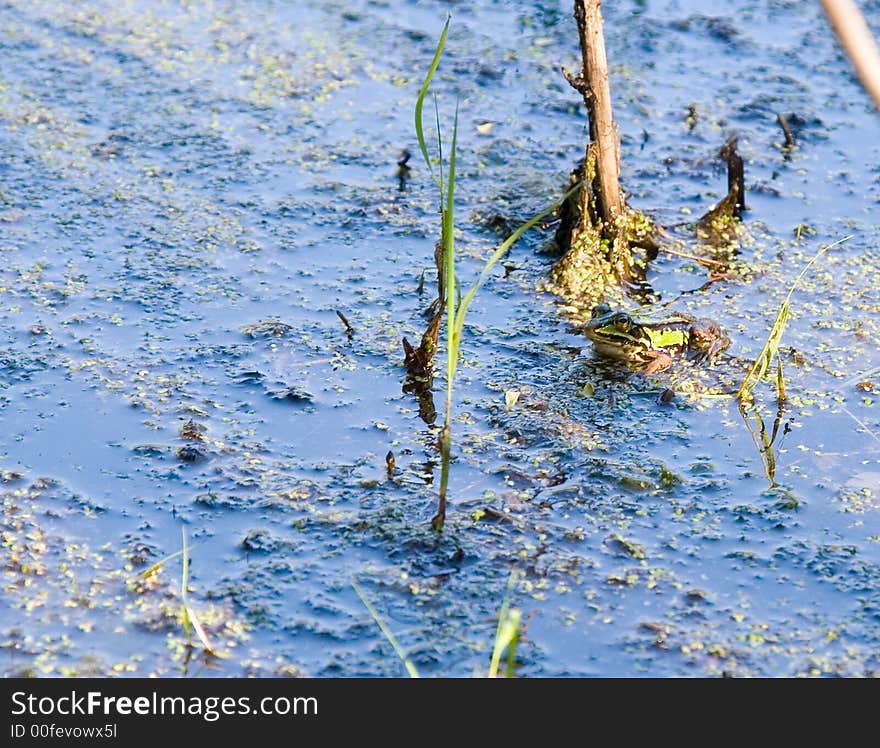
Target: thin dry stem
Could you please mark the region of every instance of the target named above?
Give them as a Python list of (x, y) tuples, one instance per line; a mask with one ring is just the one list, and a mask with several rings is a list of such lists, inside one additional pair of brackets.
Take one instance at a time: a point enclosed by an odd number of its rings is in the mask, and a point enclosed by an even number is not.
[(853, 0), (820, 0), (838, 37), (854, 66), (862, 84), (873, 100), (876, 106), (880, 111), (880, 52), (864, 17), (856, 4)]

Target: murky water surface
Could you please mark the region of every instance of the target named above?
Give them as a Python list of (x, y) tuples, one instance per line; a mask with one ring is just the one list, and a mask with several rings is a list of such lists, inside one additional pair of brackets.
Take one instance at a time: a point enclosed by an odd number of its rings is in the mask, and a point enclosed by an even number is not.
[[(737, 257), (748, 271), (681, 298), (681, 307), (714, 318), (729, 331), (735, 356), (756, 356), (791, 281), (821, 245), (853, 235), (819, 262), (794, 298), (783, 358), (790, 396), (770, 452), (763, 449), (757, 419), (744, 421), (731, 398), (657, 402), (663, 379), (639, 384), (593, 358), (588, 341), (572, 332), (554, 297), (536, 290), (552, 264), (552, 228), (528, 235), (482, 289), (468, 318), (456, 392), (450, 519), (442, 536), (430, 531), (439, 474), (435, 433), (403, 386), (401, 337), (418, 340), (430, 300), (438, 197), (420, 161), (402, 192), (395, 173), (400, 149), (416, 152), (412, 107), (447, 11), (454, 19), (435, 89), (448, 136), (455, 102), (460, 103), (459, 277), (468, 286), (497, 240), (493, 224), (525, 220), (556, 197), (583, 148), (586, 119), (558, 67), (577, 68), (577, 40), (569, 2), (88, 2), (8, 1), (0, 4), (0, 383), (3, 595), (0, 616), (4, 675), (399, 676), (401, 663), (351, 586), (356, 582), (425, 676), (485, 673), (510, 571), (521, 572), (510, 599), (524, 619), (517, 674), (524, 676), (874, 675), (880, 665), (880, 418), (872, 382), (878, 377), (880, 122), (831, 37), (817, 2), (610, 2), (605, 9), (613, 91), (623, 142), (623, 179), (631, 202), (680, 234), (727, 191), (717, 148), (735, 132), (746, 163), (748, 236)], [(705, 284), (707, 271), (688, 258), (661, 252), (648, 278), (665, 301)], [(209, 658), (182, 630), (179, 554), (145, 577), (145, 569), (181, 549), (184, 529), (191, 563), (188, 600), (217, 655)], [(769, 440), (777, 406), (769, 384), (759, 389), (760, 414)], [(784, 154), (779, 112), (792, 123), (798, 147)], [(868, 2), (865, 11), (880, 23), (880, 3)]]

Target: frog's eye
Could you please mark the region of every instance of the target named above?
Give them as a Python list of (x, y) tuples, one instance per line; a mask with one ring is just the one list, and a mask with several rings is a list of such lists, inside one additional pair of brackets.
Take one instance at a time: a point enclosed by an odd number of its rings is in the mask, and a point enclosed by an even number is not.
[(614, 327), (623, 332), (628, 332), (632, 326), (632, 319), (630, 315), (624, 312), (620, 312), (615, 314), (611, 322), (614, 326)]
[(607, 314), (612, 310), (609, 305), (603, 303), (593, 306), (591, 313), (591, 317), (594, 318)]

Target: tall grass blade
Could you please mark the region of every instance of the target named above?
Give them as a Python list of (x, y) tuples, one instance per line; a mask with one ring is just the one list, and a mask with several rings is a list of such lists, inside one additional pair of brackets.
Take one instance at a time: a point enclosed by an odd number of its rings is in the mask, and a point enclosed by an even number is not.
[(519, 635), (521, 627), (522, 617), (521, 611), (517, 609), (513, 609), (509, 611), (508, 619), (509, 641), (507, 647), (506, 670), (505, 676), (512, 679), (515, 675), (516, 659), (516, 651), (519, 640)]
[(458, 353), (458, 339), (456, 333), (456, 323), (458, 314), (456, 310), (455, 279), (454, 205), (458, 116), (458, 108), (456, 107), (451, 149), (449, 159), (448, 179), (445, 209), (442, 218), (442, 236), (446, 275), (446, 282), (447, 304), (446, 308), (447, 320), (447, 391), (451, 397), (451, 391)]
[(396, 653), (403, 663), (408, 673), (411, 678), (419, 678), (418, 672), (414, 664), (406, 655), (397, 641), (394, 635), (384, 622), (376, 610), (362, 592), (356, 582), (351, 582), (353, 588), (368, 611)]
[(769, 335), (760, 352), (750, 368), (743, 382), (736, 395), (737, 399), (741, 401), (751, 399), (754, 388), (765, 375), (777, 351), (788, 320), (791, 297), (805, 275), (814, 263), (827, 251), (850, 239), (852, 234), (821, 248), (805, 266), (791, 285), (787, 295), (780, 308)]
[(420, 150), (432, 176), (436, 180), (425, 140), (422, 121), (422, 112), (424, 100), (434, 74), (438, 68), (447, 35), (449, 25), (451, 20), (451, 16), (447, 16), (434, 56), (418, 96), (415, 109), (415, 128)]
[[(444, 189), (443, 162), (443, 148), (442, 131), (439, 114), (439, 106), (435, 95), (434, 100), (435, 115), (437, 136), (438, 160), (438, 174), (435, 176), (432, 169), (431, 173), (433, 178), (438, 187), (440, 195), (440, 201), (441, 215), (445, 212), (444, 199), (445, 190)], [(442, 229), (442, 221), (441, 223), (441, 231)]]
[(842, 410), (854, 420), (867, 434), (880, 444), (880, 438), (871, 428), (848, 409), (842, 406)]
[(181, 589), (181, 595), (183, 610), (183, 624), (187, 641), (191, 641), (190, 627), (195, 631), (205, 650), (209, 653), (213, 654), (215, 650), (210, 643), (197, 615), (194, 609), (189, 605), (188, 598), (189, 570), (189, 548), (185, 528), (181, 528), (182, 534), (182, 550), (179, 552), (182, 556)]
[[(451, 444), (451, 413), (454, 376), (456, 372), (464, 323), (468, 309), (477, 292), (493, 267), (522, 235), (554, 210), (583, 185), (579, 182), (555, 202), (516, 229), (509, 237), (498, 246), (484, 265), (480, 274), (464, 297), (458, 298), (452, 291), (452, 283), (455, 279), (454, 266), (454, 250), (452, 210), (449, 204), (443, 215), (444, 223), (443, 238), (448, 240), (448, 245), (444, 240), (444, 252), (447, 274), (447, 391), (445, 423), (440, 435), (441, 469), (438, 510), (431, 523), (435, 530), (442, 529), (445, 519)], [(451, 178), (447, 200), (451, 201), (454, 195), (454, 183)], [(454, 163), (455, 138), (454, 132), (452, 155), (449, 162)], [(454, 169), (451, 165), (450, 176), (454, 176)], [(455, 284), (459, 295), (461, 289)], [(450, 218), (447, 225), (446, 218), (448, 214)]]
[(757, 358), (753, 363), (740, 389), (737, 394), (737, 398), (741, 400), (751, 398), (753, 389), (764, 377), (777, 351), (788, 320), (789, 310), (789, 304), (787, 299), (781, 305), (769, 335)]
[(183, 624), (187, 641), (190, 641), (190, 624), (189, 607), (187, 599), (187, 594), (189, 570), (189, 561), (186, 531), (182, 526), (182, 561), (181, 584), (181, 597), (183, 604)]
[(457, 144), (459, 111), (458, 104), (456, 109), (446, 177), (444, 182), (444, 157), (438, 104), (435, 96), (435, 112), (439, 160), (436, 174), (429, 156), (422, 123), (424, 101), (439, 63), (445, 43), (450, 21), (447, 17), (437, 48), (418, 96), (415, 111), (416, 133), (422, 155), (440, 192), (441, 231), (440, 250), (443, 260), (442, 270), (438, 259), (439, 276), (444, 282), (438, 280), (439, 292), (446, 316), (447, 365), (446, 370), (446, 404), (444, 424), (439, 436), (441, 459), (441, 471), (437, 514), (431, 519), (434, 530), (441, 530), (445, 522), (446, 504), (451, 456), (451, 418), (455, 375), (458, 362), (465, 315), (477, 291), (493, 266), (525, 232), (552, 211), (582, 185), (575, 185), (558, 201), (521, 226), (497, 248), (484, 266), (480, 276), (465, 296), (461, 297), (461, 287), (456, 283), (455, 262), (455, 241), (454, 232)]
[(488, 677), (497, 678), (502, 653), (507, 650), (506, 667), (506, 677), (513, 677), (515, 669), (516, 649), (522, 617), (521, 611), (517, 609), (506, 610), (499, 620)]
[(455, 336), (456, 301), (454, 222), (455, 176), (458, 123), (458, 106), (456, 106), (445, 201), (443, 208), (443, 191), (441, 185), (441, 237), (445, 276), (447, 335), (447, 380), (444, 425), (440, 435), (441, 471), (437, 513), (432, 519), (432, 527), (437, 531), (441, 531), (445, 523), (446, 503), (451, 455), (451, 418), (454, 375), (458, 357), (458, 343)]
[(504, 599), (499, 614), (499, 619), (496, 631), (494, 646), (487, 677), (492, 678), (497, 677), (502, 653), (507, 650), (508, 654), (507, 661), (507, 676), (512, 678), (515, 661), (515, 650), (518, 640), (521, 621), (521, 611), (510, 608), (510, 602), (514, 586), (519, 576), (518, 571), (513, 571), (509, 577)]
[(187, 605), (185, 608), (191, 624), (197, 635), (205, 651), (210, 654), (214, 654), (215, 651), (209, 641), (202, 625), (194, 609)]

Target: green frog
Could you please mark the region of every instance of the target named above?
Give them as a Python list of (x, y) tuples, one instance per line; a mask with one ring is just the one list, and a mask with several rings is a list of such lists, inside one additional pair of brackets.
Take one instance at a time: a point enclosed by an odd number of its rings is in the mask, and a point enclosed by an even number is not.
[(713, 361), (716, 356), (730, 345), (730, 340), (718, 324), (711, 320), (699, 319), (683, 313), (673, 313), (658, 317), (612, 309), (608, 304), (599, 304), (593, 308), (590, 321), (582, 331), (593, 343), (594, 348), (598, 354), (623, 362), (632, 368), (651, 374), (662, 371), (670, 366), (674, 357), (683, 355), (705, 361)]

